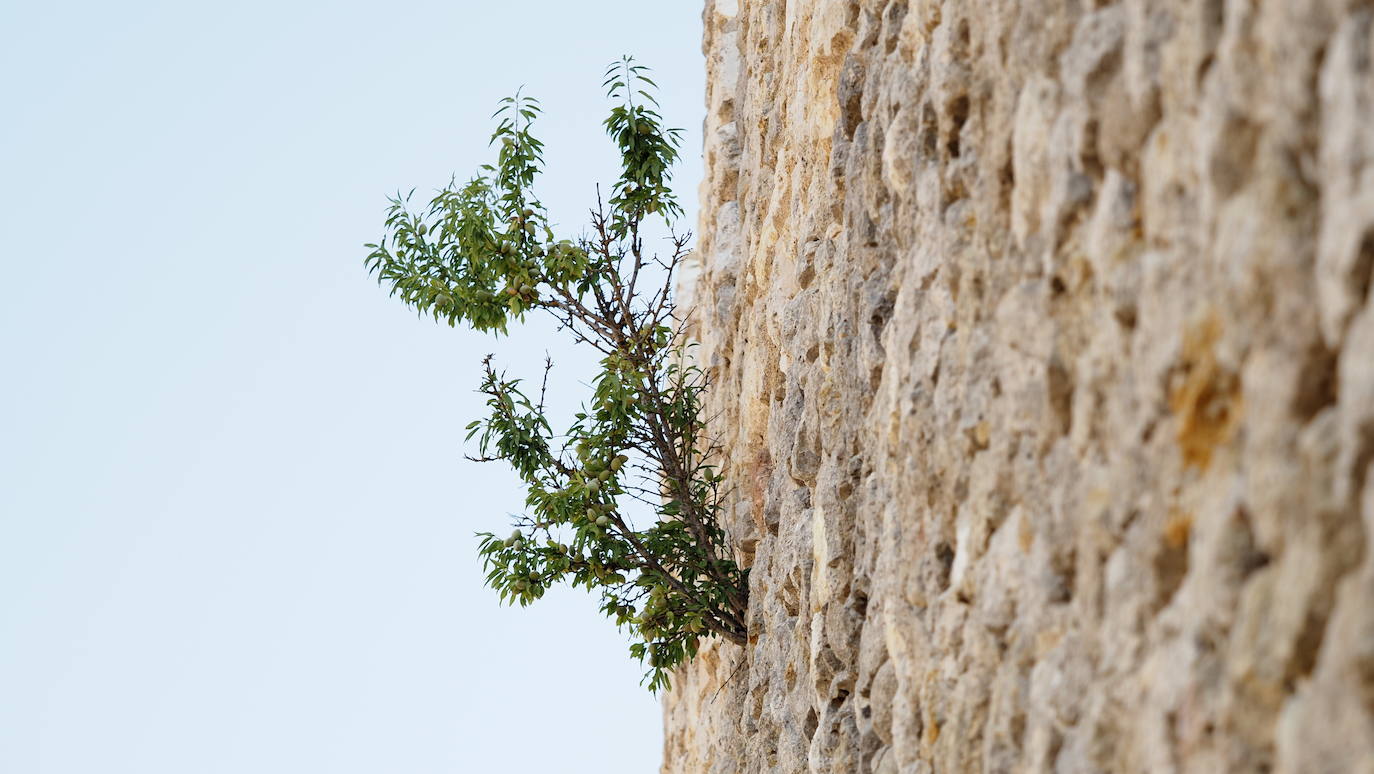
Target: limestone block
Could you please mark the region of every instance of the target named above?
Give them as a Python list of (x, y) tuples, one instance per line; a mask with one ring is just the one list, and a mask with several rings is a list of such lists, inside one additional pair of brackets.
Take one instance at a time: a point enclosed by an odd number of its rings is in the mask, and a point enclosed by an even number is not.
[(665, 694), (665, 772), (1374, 772), (1374, 303), (1374, 8), (1349, 0), (788, 0), (707, 0), (704, 50), (708, 71), (699, 260), (679, 298), (691, 299), (689, 330), (713, 379), (708, 409), (734, 500), (724, 524), (751, 576), (748, 645), (709, 644)]

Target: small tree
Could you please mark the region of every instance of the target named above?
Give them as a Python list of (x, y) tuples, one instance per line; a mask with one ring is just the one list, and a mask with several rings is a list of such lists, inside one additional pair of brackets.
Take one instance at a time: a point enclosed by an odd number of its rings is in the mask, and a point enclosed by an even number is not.
[[(480, 391), (487, 396), (488, 416), (469, 425), (468, 438), (478, 438), (479, 461), (506, 461), (526, 485), (528, 515), (519, 517), (509, 538), (478, 533), (489, 585), (507, 602), (527, 605), (564, 579), (600, 594), (602, 612), (637, 635), (630, 653), (651, 666), (645, 676), (652, 691), (668, 686), (668, 671), (696, 654), (700, 638), (716, 635), (742, 645), (746, 636), (747, 573), (733, 561), (719, 519), (722, 479), (711, 464), (716, 448), (704, 431), (701, 400), (706, 375), (686, 359), (671, 290), (676, 269), (686, 255), (689, 236), (673, 234), (666, 257), (646, 250), (640, 226), (658, 216), (670, 227), (683, 213), (669, 186), (680, 143), (680, 129), (664, 129), (646, 70), (627, 57), (609, 67), (603, 84), (615, 104), (603, 125), (620, 151), (621, 171), (606, 202), (598, 195), (588, 231), (575, 238), (557, 238), (532, 186), (543, 165), (542, 144), (530, 131), (540, 112), (538, 100), (518, 94), (502, 101), (491, 143), (498, 148), (498, 160), (461, 186), (451, 182), (418, 214), (407, 210), (408, 197), (392, 198), (382, 241), (368, 246), (367, 267), (419, 314), (499, 334), (533, 310), (551, 314), (574, 340), (601, 354), (590, 400), (564, 435), (555, 435), (545, 414), (543, 386), (534, 402), (521, 389), (521, 382), (498, 373), (486, 357)], [(622, 506), (632, 499), (647, 504), (656, 516), (652, 524), (635, 525)]]

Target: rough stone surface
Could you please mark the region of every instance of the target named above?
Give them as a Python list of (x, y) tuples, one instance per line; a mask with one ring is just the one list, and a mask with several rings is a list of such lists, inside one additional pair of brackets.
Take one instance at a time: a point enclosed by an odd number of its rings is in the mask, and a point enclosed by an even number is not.
[(713, 0), (705, 9), (709, 80), (699, 277), (685, 293), (715, 386), (711, 402), (735, 496), (728, 527), (752, 573), (749, 646), (711, 645), (666, 694), (665, 772), (1374, 772), (1374, 343), (1374, 2), (1330, 0)]

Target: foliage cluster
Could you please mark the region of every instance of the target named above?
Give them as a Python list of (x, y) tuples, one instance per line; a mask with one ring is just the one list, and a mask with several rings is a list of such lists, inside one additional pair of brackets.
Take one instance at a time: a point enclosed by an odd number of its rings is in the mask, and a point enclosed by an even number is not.
[[(603, 612), (636, 636), (630, 653), (650, 666), (645, 678), (653, 691), (668, 685), (668, 671), (696, 654), (701, 637), (720, 636), (739, 644), (745, 640), (746, 574), (731, 558), (719, 519), (722, 479), (710, 462), (716, 449), (704, 430), (701, 399), (708, 380), (685, 354), (671, 292), (674, 274), (687, 252), (687, 235), (673, 235), (666, 256), (645, 248), (643, 228), (650, 218), (662, 218), (669, 227), (683, 213), (669, 186), (680, 143), (680, 130), (664, 128), (646, 69), (626, 57), (609, 68), (603, 84), (614, 105), (603, 126), (618, 147), (621, 171), (606, 202), (598, 195), (588, 231), (560, 239), (532, 187), (543, 166), (542, 144), (530, 131), (541, 110), (537, 100), (518, 94), (502, 101), (491, 143), (499, 149), (497, 159), (464, 184), (450, 183), (419, 213), (407, 209), (407, 197), (392, 198), (382, 241), (368, 246), (367, 266), (391, 292), (422, 315), (499, 334), (532, 311), (549, 313), (575, 341), (598, 351), (600, 367), (591, 396), (566, 432), (556, 436), (545, 413), (544, 386), (535, 400), (486, 360), (480, 391), (487, 396), (488, 416), (469, 425), (468, 439), (477, 437), (481, 461), (505, 461), (525, 484), (527, 511), (509, 537), (480, 533), (488, 584), (506, 601), (527, 606), (560, 581), (599, 593)], [(634, 500), (646, 504), (655, 517), (647, 524), (635, 524), (625, 507)]]

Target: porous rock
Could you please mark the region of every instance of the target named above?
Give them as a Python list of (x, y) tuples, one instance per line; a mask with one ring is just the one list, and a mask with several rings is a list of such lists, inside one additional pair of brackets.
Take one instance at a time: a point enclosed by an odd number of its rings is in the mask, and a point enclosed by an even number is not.
[(665, 695), (665, 772), (1374, 772), (1374, 343), (1374, 5), (1347, 0), (707, 0), (708, 102), (698, 270), (682, 294), (713, 383), (709, 409), (732, 490), (726, 525), (741, 561), (751, 567), (747, 647), (711, 642)]

